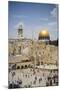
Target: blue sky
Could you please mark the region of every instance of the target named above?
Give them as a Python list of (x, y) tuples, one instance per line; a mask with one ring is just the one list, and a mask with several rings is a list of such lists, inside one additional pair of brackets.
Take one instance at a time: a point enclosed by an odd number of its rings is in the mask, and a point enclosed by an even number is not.
[(40, 31), (47, 29), (50, 35), (52, 41), (53, 40), (57, 39), (58, 35), (58, 28), (57, 21), (58, 17), (57, 12), (58, 6), (57, 8), (58, 5), (51, 4), (47, 4), (35, 3), (28, 3), (24, 2), (26, 3), (20, 2), (14, 2), (10, 1), (9, 4), (8, 13), (9, 11), (8, 16), (8, 25), (9, 33), (8, 31), (9, 37), (10, 38), (17, 38), (17, 29), (19, 24), (22, 23), (23, 24), (23, 28), (24, 30), (23, 34), (25, 38), (32, 38), (33, 35), (33, 39), (38, 39), (38, 35)]

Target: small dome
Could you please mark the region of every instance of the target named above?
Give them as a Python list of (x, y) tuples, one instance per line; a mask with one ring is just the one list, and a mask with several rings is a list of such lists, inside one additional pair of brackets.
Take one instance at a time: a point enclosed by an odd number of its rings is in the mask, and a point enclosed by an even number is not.
[(49, 34), (47, 30), (44, 30), (40, 32), (39, 35), (38, 39), (40, 40), (43, 39), (48, 39), (49, 41), (50, 37)]

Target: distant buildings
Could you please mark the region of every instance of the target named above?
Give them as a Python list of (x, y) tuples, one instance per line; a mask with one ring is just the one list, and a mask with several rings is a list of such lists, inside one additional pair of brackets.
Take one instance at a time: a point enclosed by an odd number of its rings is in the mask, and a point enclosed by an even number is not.
[[(58, 62), (58, 47), (54, 45), (50, 45), (49, 41), (50, 43), (50, 36), (47, 30), (43, 30), (39, 33), (38, 40), (33, 40), (25, 38), (23, 38), (23, 27), (21, 24), (18, 29), (18, 39), (10, 39), (9, 42), (9, 65), (11, 62), (11, 65), (13, 61), (14, 64), (18, 64), (15, 62), (18, 62), (20, 68), (21, 63), (23, 63), (23, 65), (25, 68), (24, 63), (25, 61), (25, 65), (26, 63), (27, 67), (30, 66), (34, 66), (35, 63), (35, 65), (39, 65), (43, 64), (41, 65), (46, 64), (57, 64)], [(28, 61), (29, 64), (27, 64)]]

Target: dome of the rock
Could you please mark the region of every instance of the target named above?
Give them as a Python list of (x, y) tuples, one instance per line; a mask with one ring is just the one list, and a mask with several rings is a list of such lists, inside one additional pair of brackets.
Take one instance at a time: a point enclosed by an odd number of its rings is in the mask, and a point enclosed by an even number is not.
[(39, 32), (39, 34), (38, 39), (41, 40), (49, 40), (50, 39), (49, 32), (47, 30), (43, 30)]

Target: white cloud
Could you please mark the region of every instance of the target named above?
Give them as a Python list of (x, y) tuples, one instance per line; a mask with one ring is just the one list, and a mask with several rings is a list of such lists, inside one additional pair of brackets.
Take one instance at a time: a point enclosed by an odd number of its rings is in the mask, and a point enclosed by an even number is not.
[(53, 17), (57, 17), (57, 8), (54, 8), (50, 13)]
[(48, 18), (40, 18), (41, 21), (48, 21)]
[(51, 26), (57, 26), (57, 22), (51, 21), (53, 22), (49, 22), (48, 25)]
[(16, 14), (12, 16), (15, 18), (26, 18), (28, 16), (22, 15), (16, 15)]

